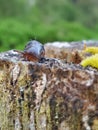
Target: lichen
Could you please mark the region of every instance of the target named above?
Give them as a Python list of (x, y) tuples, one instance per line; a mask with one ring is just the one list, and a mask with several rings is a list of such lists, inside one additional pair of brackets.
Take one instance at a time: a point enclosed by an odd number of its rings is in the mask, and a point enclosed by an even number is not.
[(98, 130), (98, 119), (95, 119), (93, 122), (92, 130)]
[(88, 57), (81, 62), (80, 64), (84, 67), (90, 66), (93, 67), (98, 68), (98, 54), (96, 54), (90, 57)]

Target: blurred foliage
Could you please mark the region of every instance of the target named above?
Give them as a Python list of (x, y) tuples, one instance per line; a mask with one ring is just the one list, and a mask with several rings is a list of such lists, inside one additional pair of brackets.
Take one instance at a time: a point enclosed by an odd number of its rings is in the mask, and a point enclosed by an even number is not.
[(8, 0), (10, 1), (4, 0), (0, 0), (0, 51), (2, 51), (10, 49), (23, 49), (27, 41), (33, 39), (39, 40), (43, 43), (54, 41), (74, 41), (86, 39), (98, 39), (97, 37), (98, 29), (98, 14), (97, 16), (98, 7), (97, 9), (98, 1), (96, 0), (52, 0), (54, 1), (46, 0)]

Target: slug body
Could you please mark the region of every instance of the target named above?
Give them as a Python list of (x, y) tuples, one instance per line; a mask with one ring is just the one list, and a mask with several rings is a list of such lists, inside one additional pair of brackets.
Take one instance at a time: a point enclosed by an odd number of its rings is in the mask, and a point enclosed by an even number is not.
[(23, 54), (23, 56), (26, 60), (36, 62), (40, 61), (43, 57), (44, 59), (45, 54), (45, 50), (43, 45), (39, 42), (35, 40), (31, 40), (33, 41), (29, 41), (25, 47)]

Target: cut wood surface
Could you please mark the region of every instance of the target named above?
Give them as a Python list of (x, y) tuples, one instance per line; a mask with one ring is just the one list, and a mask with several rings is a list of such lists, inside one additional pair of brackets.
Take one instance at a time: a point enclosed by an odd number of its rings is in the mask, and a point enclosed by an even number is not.
[(90, 67), (88, 68), (83, 68), (78, 64), (66, 63), (54, 58), (47, 58), (43, 61), (39, 63), (37, 62), (31, 62), (25, 61), (19, 53), (13, 50), (0, 54), (0, 129), (3, 130), (98, 130), (98, 71), (95, 69)]

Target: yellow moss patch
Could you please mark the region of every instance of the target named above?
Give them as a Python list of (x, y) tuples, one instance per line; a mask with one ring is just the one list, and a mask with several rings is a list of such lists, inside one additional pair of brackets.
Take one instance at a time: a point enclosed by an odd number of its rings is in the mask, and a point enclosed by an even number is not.
[(92, 54), (97, 54), (98, 52), (98, 47), (86, 47), (85, 52), (88, 52)]
[(98, 54), (94, 55), (85, 59), (81, 62), (81, 64), (83, 67), (90, 66), (97, 68), (98, 68)]

